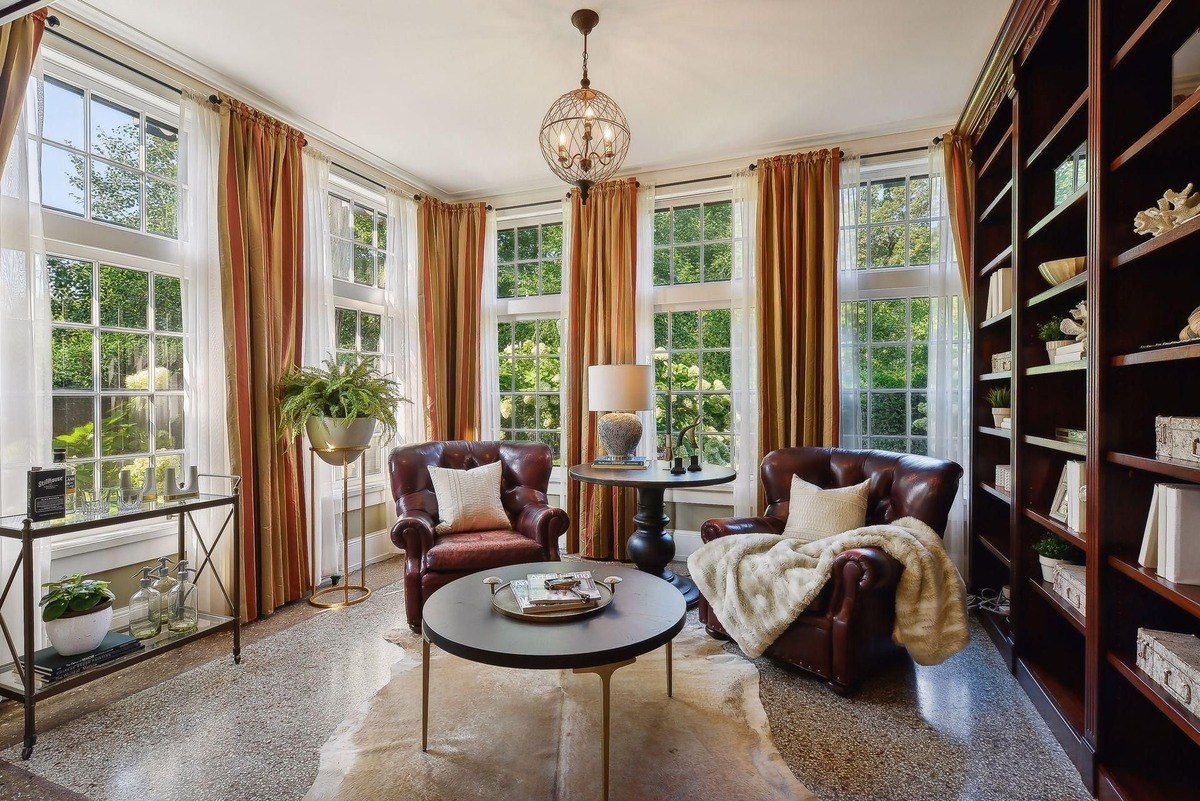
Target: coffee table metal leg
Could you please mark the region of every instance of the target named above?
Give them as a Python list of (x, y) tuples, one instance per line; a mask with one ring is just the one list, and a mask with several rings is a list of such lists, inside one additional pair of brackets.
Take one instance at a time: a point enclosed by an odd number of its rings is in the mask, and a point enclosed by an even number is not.
[(673, 666), (672, 651), (672, 641), (666, 642), (666, 664), (667, 688), (668, 698), (673, 697), (673, 681), (672, 670)]
[(421, 748), (424, 753), (427, 749), (428, 717), (429, 697), (430, 643), (428, 639), (422, 638), (422, 731)]
[(602, 801), (609, 801), (609, 764), (610, 742), (610, 686), (612, 674), (620, 668), (634, 663), (636, 658), (623, 661), (592, 668), (576, 668), (572, 671), (577, 674), (586, 673), (594, 673), (600, 677), (602, 684)]

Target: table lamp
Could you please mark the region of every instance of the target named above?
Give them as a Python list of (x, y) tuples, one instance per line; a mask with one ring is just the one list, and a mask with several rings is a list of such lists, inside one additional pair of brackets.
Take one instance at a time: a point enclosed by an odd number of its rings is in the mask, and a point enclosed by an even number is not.
[(654, 380), (653, 369), (650, 365), (628, 364), (594, 365), (588, 367), (588, 398), (590, 411), (606, 413), (599, 420), (598, 433), (601, 444), (609, 456), (619, 457), (633, 456), (642, 435), (643, 427), (640, 419), (634, 412), (654, 409)]

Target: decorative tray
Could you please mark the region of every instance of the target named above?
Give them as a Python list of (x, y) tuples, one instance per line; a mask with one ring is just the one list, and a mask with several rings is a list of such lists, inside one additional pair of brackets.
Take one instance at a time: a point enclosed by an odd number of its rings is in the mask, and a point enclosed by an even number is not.
[(522, 611), (512, 591), (510, 582), (503, 583), (495, 577), (489, 577), (482, 582), (489, 585), (492, 591), (491, 599), (492, 607), (499, 613), (508, 617), (520, 620), (540, 623), (576, 620), (599, 612), (613, 602), (616, 586), (622, 581), (617, 576), (595, 582), (601, 596), (593, 607), (550, 612), (530, 613)]

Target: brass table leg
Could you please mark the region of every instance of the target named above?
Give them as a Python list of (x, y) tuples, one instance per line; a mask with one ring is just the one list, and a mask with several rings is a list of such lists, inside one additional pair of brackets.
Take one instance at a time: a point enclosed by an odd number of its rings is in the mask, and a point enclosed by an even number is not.
[(600, 677), (602, 684), (602, 801), (608, 801), (609, 797), (610, 714), (610, 686), (612, 674), (620, 668), (634, 663), (636, 658), (592, 668), (576, 668), (572, 671), (577, 674), (586, 673), (594, 673)]
[(673, 666), (672, 649), (672, 641), (666, 642), (666, 664), (667, 686), (668, 698), (673, 697), (673, 681), (672, 670)]
[(428, 639), (422, 638), (422, 743), (421, 748), (424, 753), (427, 749), (428, 716), (429, 696), (430, 643)]

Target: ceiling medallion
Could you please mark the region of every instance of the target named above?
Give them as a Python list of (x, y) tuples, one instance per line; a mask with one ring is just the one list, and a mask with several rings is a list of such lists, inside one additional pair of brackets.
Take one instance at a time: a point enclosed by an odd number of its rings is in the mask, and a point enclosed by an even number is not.
[(553, 172), (563, 180), (579, 188), (582, 202), (586, 203), (590, 187), (613, 176), (622, 164), (627, 153), (630, 139), (628, 124), (624, 114), (614, 100), (604, 93), (591, 87), (588, 72), (587, 37), (599, 21), (599, 14), (589, 9), (580, 9), (571, 16), (571, 23), (584, 35), (583, 66), (580, 87), (564, 94), (553, 103), (543, 119), (540, 130), (540, 143), (543, 155)]

